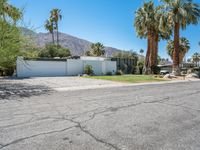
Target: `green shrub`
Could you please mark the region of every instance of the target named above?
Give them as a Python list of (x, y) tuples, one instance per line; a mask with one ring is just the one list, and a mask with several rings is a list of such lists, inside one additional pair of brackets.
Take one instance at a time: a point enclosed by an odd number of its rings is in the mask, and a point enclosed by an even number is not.
[(154, 75), (155, 74), (160, 74), (160, 69), (161, 71), (160, 67), (156, 66), (153, 66), (151, 69)]
[(131, 74), (136, 74), (137, 70), (137, 67), (133, 65), (131, 70)]
[(128, 71), (128, 65), (124, 63), (121, 68), (121, 70), (125, 75)]
[(108, 76), (112, 76), (112, 71), (111, 73), (110, 71), (105, 74)]
[(84, 73), (88, 75), (93, 75), (94, 74), (93, 69), (91, 65), (86, 65), (84, 69)]
[(139, 61), (137, 65), (139, 73), (139, 74), (143, 74), (144, 62), (145, 61)]
[(123, 71), (122, 70), (118, 70), (116, 73), (116, 75), (123, 75)]

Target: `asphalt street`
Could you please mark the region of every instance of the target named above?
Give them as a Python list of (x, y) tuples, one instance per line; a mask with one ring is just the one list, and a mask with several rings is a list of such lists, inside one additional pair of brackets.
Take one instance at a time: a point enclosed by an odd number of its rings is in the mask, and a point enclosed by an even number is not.
[(98, 89), (67, 91), (60, 92), (47, 90), (38, 94), (30, 95), (27, 97), (21, 97), (13, 95), (8, 99), (4, 98), (0, 99), (0, 150), (200, 150), (200, 82), (186, 82), (184, 83), (174, 83), (157, 85), (153, 85), (114, 87), (110, 87)]

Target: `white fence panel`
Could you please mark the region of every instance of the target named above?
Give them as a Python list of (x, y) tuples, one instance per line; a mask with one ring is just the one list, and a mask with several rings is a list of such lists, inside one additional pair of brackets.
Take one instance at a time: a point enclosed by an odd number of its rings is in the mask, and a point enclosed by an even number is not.
[(102, 65), (103, 61), (93, 60), (84, 60), (84, 69), (86, 65), (91, 65), (95, 75), (103, 75)]
[(64, 61), (31, 61), (29, 60), (25, 61), (21, 60), (17, 62), (17, 73), (18, 77), (37, 77), (54, 76), (65, 76), (66, 74), (66, 62)]
[(102, 69), (103, 67), (103, 74), (105, 74), (109, 72), (112, 72), (110, 73), (115, 74), (117, 70), (117, 66), (116, 61), (104, 61), (103, 64)]
[(83, 61), (79, 59), (68, 59), (67, 62), (67, 75), (72, 76), (78, 75), (83, 73)]
[(95, 75), (104, 75), (108, 72), (112, 72), (113, 74), (116, 72), (117, 68), (116, 62), (112, 61), (104, 60), (105, 61), (99, 60), (85, 60), (77, 59), (57, 60), (24, 60), (23, 57), (18, 57), (17, 62), (17, 76), (20, 77), (36, 77), (55, 76), (74, 76), (85, 73), (84, 72), (84, 69), (86, 65), (91, 65), (93, 69)]

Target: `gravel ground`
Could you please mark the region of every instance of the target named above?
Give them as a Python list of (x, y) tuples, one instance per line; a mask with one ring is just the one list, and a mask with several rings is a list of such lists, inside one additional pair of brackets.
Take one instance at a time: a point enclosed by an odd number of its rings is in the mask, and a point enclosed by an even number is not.
[(40, 77), (38, 78), (26, 78), (22, 79), (12, 78), (0, 78), (0, 100), (3, 99), (9, 99), (14, 96), (24, 97), (28, 97), (36, 95), (45, 94), (47, 94), (53, 91), (63, 91), (85, 89), (102, 88), (109, 87), (126, 85), (126, 84), (109, 81), (97, 80), (84, 78), (76, 77)]
[[(92, 79), (79, 77), (38, 77), (36, 78), (21, 78), (23, 79), (15, 78), (0, 78), (0, 100), (5, 99), (10, 99), (14, 97), (22, 97), (20, 98), (35, 96), (43, 94), (50, 94), (55, 91), (72, 91), (90, 89), (112, 88), (116, 87), (131, 86), (135, 85), (135, 86), (139, 85), (158, 84), (164, 84), (172, 82), (185, 82), (185, 81), (189, 82), (189, 80), (168, 81), (160, 83), (161, 82), (155, 83), (141, 83), (137, 84), (123, 83), (111, 81), (103, 80)], [(197, 80), (192, 79), (196, 82)]]

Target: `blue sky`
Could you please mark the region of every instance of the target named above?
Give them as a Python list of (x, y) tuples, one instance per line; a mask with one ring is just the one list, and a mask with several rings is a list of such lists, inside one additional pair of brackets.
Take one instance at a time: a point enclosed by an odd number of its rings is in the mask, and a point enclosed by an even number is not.
[[(142, 47), (142, 49), (146, 50), (146, 40), (142, 40), (138, 38), (133, 27), (134, 16), (134, 12), (143, 4), (143, 0), (10, 0), (10, 2), (16, 6), (24, 9), (24, 19), (23, 24), (34, 29), (38, 32), (46, 32), (43, 26), (45, 21), (49, 15), (49, 11), (53, 8), (58, 8), (62, 10), (63, 19), (60, 23), (60, 31), (68, 34), (88, 40), (94, 42), (101, 42), (105, 45), (115, 47), (124, 50), (131, 50), (139, 51)], [(189, 26), (186, 31), (181, 31), (181, 36), (187, 37), (190, 41), (191, 45), (191, 49), (187, 56), (189, 58), (195, 51), (200, 52), (200, 47), (197, 45), (200, 40), (200, 24), (196, 26)], [(165, 58), (168, 58), (165, 48), (167, 43), (163, 40), (159, 45), (159, 55)], [(196, 2), (200, 3), (200, 0), (193, 0)], [(157, 5), (159, 0), (154, 0)]]

